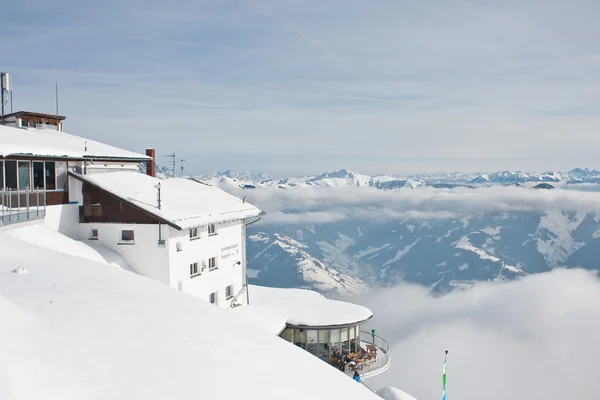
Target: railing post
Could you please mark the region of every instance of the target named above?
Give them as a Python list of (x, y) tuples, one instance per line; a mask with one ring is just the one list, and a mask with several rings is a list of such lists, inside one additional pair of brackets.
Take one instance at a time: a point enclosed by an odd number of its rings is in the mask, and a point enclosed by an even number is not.
[(21, 201), (20, 197), (21, 193), (20, 192), (20, 188), (17, 188), (17, 220), (20, 221)]
[(10, 187), (8, 192), (9, 198), (9, 223), (12, 223), (12, 190)]
[(30, 218), (29, 208), (30, 200), (29, 198), (30, 194), (29, 188), (27, 188), (26, 191), (26, 200), (27, 216), (27, 220), (31, 219)]

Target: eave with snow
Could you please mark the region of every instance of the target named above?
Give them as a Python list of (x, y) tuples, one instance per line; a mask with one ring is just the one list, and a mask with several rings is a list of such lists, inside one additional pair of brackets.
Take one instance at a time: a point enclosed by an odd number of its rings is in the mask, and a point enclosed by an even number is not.
[[(13, 206), (17, 205), (36, 204), (44, 207), (48, 205), (65, 204), (69, 201), (67, 171), (86, 173), (102, 172), (116, 170), (137, 170), (141, 163), (152, 162), (152, 157), (132, 152), (81, 137), (69, 134), (61, 130), (49, 129), (44, 125), (40, 128), (27, 128), (4, 125), (0, 125), (0, 192), (5, 193), (0, 198), (0, 204)], [(40, 118), (46, 114), (20, 112), (6, 115), (4, 123), (8, 117), (26, 114), (32, 117)]]

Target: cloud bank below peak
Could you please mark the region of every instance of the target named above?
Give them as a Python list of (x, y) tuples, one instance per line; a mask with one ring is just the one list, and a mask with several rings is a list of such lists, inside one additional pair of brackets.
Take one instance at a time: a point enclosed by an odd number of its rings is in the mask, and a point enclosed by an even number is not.
[(429, 187), (421, 187), (416, 189), (382, 190), (371, 188), (344, 187), (328, 188), (300, 188), (282, 189), (263, 187), (250, 190), (227, 189), (240, 197), (247, 196), (247, 201), (257, 206), (266, 212), (263, 223), (314, 224), (333, 222), (348, 219), (395, 219), (399, 220), (412, 219), (438, 219), (459, 218), (470, 215), (493, 213), (537, 211), (541, 212), (560, 211), (575, 213), (592, 213), (600, 216), (600, 192), (572, 190), (539, 190), (517, 187), (493, 187), (441, 189)]

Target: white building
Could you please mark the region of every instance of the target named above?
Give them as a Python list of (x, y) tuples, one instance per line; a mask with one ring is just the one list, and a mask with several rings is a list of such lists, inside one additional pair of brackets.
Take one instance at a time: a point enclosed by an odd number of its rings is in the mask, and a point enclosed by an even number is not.
[[(373, 332), (363, 332), (360, 327), (373, 316), (369, 309), (343, 302), (333, 302), (313, 291), (253, 287), (248, 294), (246, 266), (246, 226), (260, 219), (261, 211), (254, 206), (217, 188), (187, 179), (177, 178), (163, 180), (156, 178), (155, 151), (149, 148), (145, 155), (131, 152), (63, 132), (62, 125), (63, 117), (53, 117), (45, 114), (18, 112), (0, 121), (13, 126), (0, 126), (0, 226), (42, 218), (57, 231), (73, 239), (104, 247), (121, 256), (136, 273), (158, 281), (223, 308), (229, 308), (250, 303), (256, 307), (243, 307), (238, 313), (254, 319), (253, 311), (259, 310), (276, 316), (275, 333), (326, 362), (336, 365), (349, 356), (354, 360), (343, 367), (346, 372), (358, 371), (366, 377), (385, 371), (390, 366), (389, 345)], [(138, 172), (142, 163), (146, 164), (147, 175)], [(29, 210), (33, 203), (37, 208), (34, 213)]]
[(261, 212), (258, 208), (219, 189), (183, 178), (161, 179), (135, 172), (122, 171), (103, 174), (69, 174), (70, 201), (80, 204), (78, 240), (93, 240), (121, 255), (137, 273), (159, 281), (224, 308), (244, 304), (248, 301), (243, 294), (246, 284), (245, 232), (247, 224), (259, 220)]

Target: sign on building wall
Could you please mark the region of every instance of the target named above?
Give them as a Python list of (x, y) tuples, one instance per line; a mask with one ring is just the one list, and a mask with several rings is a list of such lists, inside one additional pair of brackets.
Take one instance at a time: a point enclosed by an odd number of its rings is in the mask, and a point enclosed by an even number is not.
[(224, 260), (239, 254), (239, 244), (234, 244), (232, 245), (221, 248), (221, 259)]

